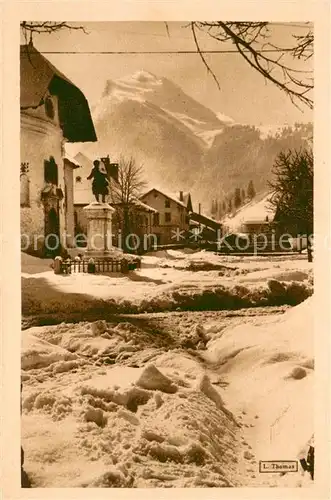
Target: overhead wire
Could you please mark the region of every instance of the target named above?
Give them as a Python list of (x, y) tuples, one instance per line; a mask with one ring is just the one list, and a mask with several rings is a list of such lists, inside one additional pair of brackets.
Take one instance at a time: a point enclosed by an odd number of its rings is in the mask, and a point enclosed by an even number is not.
[[(158, 55), (163, 54), (198, 54), (197, 50), (184, 50), (162, 51), (97, 51), (54, 51), (40, 50), (39, 52), (43, 54), (65, 54), (72, 55), (76, 54), (81, 55), (122, 55), (129, 54), (127, 55), (142, 54), (154, 54)], [(238, 54), (238, 50), (205, 50), (201, 49), (200, 53), (213, 54)], [(261, 49), (258, 53), (278, 53), (291, 52), (293, 49)], [(245, 52), (250, 52), (248, 51), (242, 51)]]

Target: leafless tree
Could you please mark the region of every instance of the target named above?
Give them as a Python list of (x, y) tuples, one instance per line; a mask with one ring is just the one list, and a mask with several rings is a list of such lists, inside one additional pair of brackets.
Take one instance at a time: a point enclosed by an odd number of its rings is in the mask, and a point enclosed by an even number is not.
[(207, 60), (199, 40), (198, 33), (203, 32), (220, 43), (231, 42), (247, 64), (263, 76), (266, 80), (271, 82), (284, 92), (295, 105), (303, 104), (313, 108), (312, 90), (314, 85), (313, 80), (313, 71), (300, 69), (296, 67), (295, 61), (301, 60), (306, 61), (313, 57), (314, 37), (313, 30), (309, 23), (301, 26), (306, 29), (303, 35), (292, 35), (292, 44), (283, 47), (271, 42), (272, 28), (272, 22), (226, 22), (222, 21), (202, 22), (195, 21), (187, 25), (191, 30), (197, 51), (208, 71), (213, 77), (219, 87), (219, 81)]
[(83, 26), (78, 26), (71, 24), (66, 21), (59, 22), (47, 21), (21, 21), (20, 26), (26, 43), (31, 42), (32, 44), (33, 36), (36, 34), (48, 33), (50, 34), (64, 29), (75, 30), (80, 30), (87, 33)]
[(143, 170), (142, 166), (138, 165), (133, 157), (125, 158), (122, 156), (119, 161), (118, 174), (118, 182), (111, 182), (111, 196), (113, 203), (125, 205), (131, 205), (134, 201), (138, 199), (146, 185), (146, 183), (142, 180), (143, 176)]
[(133, 228), (137, 224), (136, 220), (138, 216), (138, 208), (137, 204), (146, 184), (143, 180), (143, 169), (141, 165), (138, 165), (133, 157), (125, 158), (122, 156), (119, 161), (118, 174), (118, 182), (111, 178), (110, 185), (110, 197), (112, 202), (116, 208), (117, 216), (119, 225), (121, 226), (124, 244), (126, 244), (126, 238)]

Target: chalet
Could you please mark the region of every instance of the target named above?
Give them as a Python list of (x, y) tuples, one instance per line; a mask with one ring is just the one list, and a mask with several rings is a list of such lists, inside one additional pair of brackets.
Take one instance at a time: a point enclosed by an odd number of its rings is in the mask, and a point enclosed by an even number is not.
[[(156, 235), (158, 245), (169, 245), (184, 242), (184, 238), (187, 239), (187, 233), (189, 229), (189, 215), (193, 210), (190, 193), (181, 191), (177, 194), (173, 194), (153, 188), (139, 198), (141, 201), (154, 208), (157, 212), (153, 217), (152, 233)], [(176, 234), (179, 229), (181, 236), (176, 238)]]
[(65, 143), (88, 142), (95, 142), (97, 139), (88, 103), (80, 89), (55, 67), (30, 44), (20, 46), (20, 65), (21, 159), (20, 175), (21, 195), (21, 237), (22, 249), (39, 254), (58, 253), (62, 247), (67, 247), (74, 244), (73, 172), (79, 168), (78, 162), (67, 155), (65, 149)]
[(228, 233), (229, 232), (236, 232), (252, 234), (257, 234), (263, 232), (270, 231), (273, 226), (275, 211), (271, 205), (270, 201), (272, 194), (270, 193), (262, 193), (255, 196), (253, 200), (239, 208), (239, 210), (234, 214), (224, 218), (223, 223)]

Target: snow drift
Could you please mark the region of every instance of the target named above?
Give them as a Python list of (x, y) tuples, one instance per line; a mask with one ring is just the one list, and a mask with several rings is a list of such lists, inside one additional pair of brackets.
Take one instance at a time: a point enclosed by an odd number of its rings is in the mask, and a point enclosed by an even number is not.
[[(312, 434), (314, 355), (313, 357), (312, 298), (279, 316), (246, 318), (243, 324), (227, 327), (225, 321), (206, 319), (203, 325), (192, 322), (189, 313), (171, 316), (169, 331), (142, 329), (131, 323), (110, 324), (105, 321), (34, 328), (23, 332), (22, 368), (23, 392), (22, 440), (25, 452), (25, 467), (34, 487), (202, 487), (303, 485), (300, 474), (280, 476), (276, 474), (258, 476), (258, 460), (278, 459), (293, 460)], [(202, 351), (184, 348), (187, 333), (183, 324), (188, 324), (196, 343), (204, 339)]]

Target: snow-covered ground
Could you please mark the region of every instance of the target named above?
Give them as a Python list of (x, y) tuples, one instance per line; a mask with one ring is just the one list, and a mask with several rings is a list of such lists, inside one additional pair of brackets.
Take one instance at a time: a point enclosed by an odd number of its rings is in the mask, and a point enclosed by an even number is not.
[(25, 469), (35, 487), (144, 487), (311, 486), (313, 481), (300, 473), (276, 474), (259, 473), (259, 460), (296, 460), (313, 433), (313, 297), (299, 299), (300, 304), (294, 307), (279, 305), (227, 311), (179, 310), (166, 313), (170, 293), (194, 295), (197, 289), (204, 293), (219, 286), (247, 293), (267, 286), (276, 295), (294, 283), (312, 291), (312, 265), (301, 259), (275, 259), (221, 257), (205, 252), (192, 253), (168, 251), (143, 257), (143, 268), (129, 276), (56, 275), (28, 256), (22, 256), (23, 303), (38, 315), (36, 293), (41, 295), (45, 309), (52, 303), (53, 311), (64, 311), (64, 304), (91, 307), (92, 300), (112, 300), (119, 307), (123, 300), (137, 301), (140, 305), (164, 302), (163, 312), (103, 318), (103, 309), (99, 309), (99, 320), (33, 327), (22, 331), (22, 372), (23, 390), (22, 441), (25, 453)]
[(109, 312), (146, 312), (182, 309), (186, 310), (227, 309), (244, 307), (289, 304), (294, 305), (308, 297), (312, 292), (312, 264), (307, 262), (305, 257), (292, 256), (286, 259), (280, 258), (252, 257), (248, 258), (220, 256), (213, 253), (204, 251), (192, 253), (170, 250), (144, 256), (142, 262), (142, 268), (126, 275), (92, 275), (80, 273), (74, 273), (70, 275), (55, 275), (51, 268), (45, 271), (43, 263), (40, 272), (31, 272), (33, 257), (25, 256), (22, 265), (22, 298), (23, 316), (61, 312), (61, 302), (63, 312), (88, 311), (95, 308), (107, 308)]
[(111, 325), (103, 321), (32, 328), (23, 332), (22, 359), (23, 399), (22, 438), (25, 454), (25, 467), (34, 487), (149, 487), (300, 486), (311, 483), (299, 473), (290, 473), (284, 476), (258, 473), (258, 461), (275, 459), (294, 460), (313, 432), (313, 371), (312, 298), (281, 315), (241, 318), (240, 324), (207, 315), (198, 322), (187, 313), (172, 315), (167, 328), (151, 330), (151, 324), (146, 320), (137, 324), (129, 321)]

